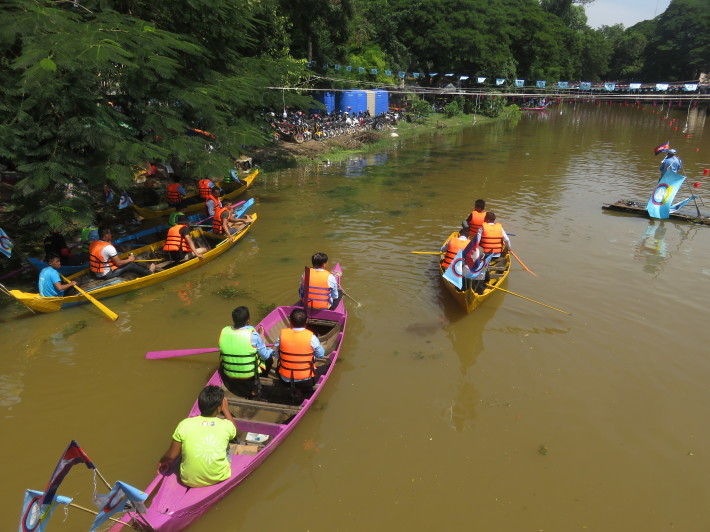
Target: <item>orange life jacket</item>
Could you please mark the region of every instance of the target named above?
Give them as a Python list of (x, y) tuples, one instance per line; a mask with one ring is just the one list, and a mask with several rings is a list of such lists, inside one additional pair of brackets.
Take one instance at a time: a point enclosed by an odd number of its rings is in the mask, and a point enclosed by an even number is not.
[(328, 279), (330, 272), (326, 270), (316, 270), (310, 267), (308, 286), (303, 288), (307, 291), (307, 306), (313, 308), (329, 308), (331, 303), (330, 300), (330, 288), (328, 283)]
[(473, 238), (483, 224), (486, 212), (479, 212), (475, 210), (471, 212), (469, 224), (469, 235)]
[(462, 241), (459, 237), (455, 236), (449, 240), (446, 252), (443, 260), (441, 265), (444, 270), (449, 266), (460, 250), (466, 247), (470, 241), (467, 239)]
[(296, 381), (302, 380), (314, 377), (314, 353), (311, 343), (313, 332), (306, 329), (298, 331), (291, 329), (282, 329), (280, 334), (279, 349), (279, 374), (286, 379)]
[(192, 251), (186, 239), (180, 233), (181, 229), (189, 226), (182, 224), (176, 224), (169, 229), (162, 249), (165, 251)]
[(181, 185), (178, 183), (172, 183), (167, 186), (167, 202), (170, 204), (178, 204), (183, 198), (183, 196), (178, 190)]
[(207, 200), (211, 195), (212, 187), (209, 186), (211, 180), (206, 178), (198, 181), (198, 191), (202, 199)]
[(229, 207), (222, 207), (220, 206), (215, 208), (212, 224), (212, 232), (216, 234), (224, 234), (222, 219), (222, 215), (225, 211), (229, 212), (230, 211)]
[(205, 201), (206, 211), (209, 216), (209, 209), (207, 206), (207, 201), (212, 200), (214, 205), (214, 212), (216, 213), (218, 207), (222, 207), (221, 201), (217, 198), (210, 194), (208, 198), (207, 197)]
[(502, 253), (503, 235), (503, 229), (501, 223), (494, 223), (493, 225), (486, 223), (481, 226), (483, 230), (480, 241), (480, 246), (485, 253)]
[(114, 265), (112, 261), (104, 261), (102, 251), (107, 246), (111, 243), (100, 240), (96, 240), (89, 245), (89, 267), (91, 271), (99, 275), (103, 275), (107, 266), (113, 271), (118, 267)]

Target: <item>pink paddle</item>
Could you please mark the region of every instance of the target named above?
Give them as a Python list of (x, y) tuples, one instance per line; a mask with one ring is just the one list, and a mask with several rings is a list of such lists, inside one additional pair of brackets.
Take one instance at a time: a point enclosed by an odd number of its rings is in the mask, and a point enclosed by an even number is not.
[(219, 348), (199, 348), (197, 349), (171, 350), (163, 351), (152, 351), (146, 353), (146, 359), (161, 359), (179, 357), (207, 353), (218, 352)]

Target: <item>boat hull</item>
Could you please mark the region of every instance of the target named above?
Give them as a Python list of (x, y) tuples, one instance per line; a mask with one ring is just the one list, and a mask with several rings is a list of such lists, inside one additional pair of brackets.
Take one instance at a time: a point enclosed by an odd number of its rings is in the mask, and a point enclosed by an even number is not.
[[(176, 466), (166, 475), (157, 475), (145, 491), (152, 496), (146, 513), (140, 515), (128, 513), (120, 520), (125, 523), (129, 522), (141, 530), (165, 532), (183, 531), (238, 485), (266, 459), (295, 428), (317, 398), (335, 367), (344, 335), (347, 316), (342, 300), (334, 310), (324, 310), (308, 309), (309, 327), (318, 327), (325, 323), (332, 324), (332, 328), (320, 338), (329, 361), (327, 369), (319, 378), (312, 393), (299, 404), (267, 403), (257, 400), (239, 399), (226, 392), (231, 409), (236, 420), (239, 433), (252, 432), (270, 436), (267, 444), (254, 455), (231, 454), (231, 478), (212, 486), (189, 488), (181, 484)], [(288, 327), (288, 316), (296, 306), (280, 306), (269, 313), (259, 324), (264, 328), (267, 344), (276, 340), (281, 329)], [(282, 420), (261, 421), (259, 411), (254, 415), (254, 410), (271, 408), (277, 411), (282, 407)], [(216, 371), (205, 385), (223, 386), (220, 374)], [(238, 416), (239, 408), (247, 408), (250, 416), (247, 420)], [(193, 417), (200, 414), (196, 401), (188, 416)], [(119, 525), (115, 525), (110, 532), (125, 530)], [(333, 270), (333, 274), (341, 272), (337, 264)]]
[[(495, 288), (485, 288), (482, 294), (479, 294), (470, 287), (460, 290), (442, 276), (445, 271), (441, 266), (441, 261), (439, 267), (443, 284), (462, 309), (469, 313), (479, 307), (495, 290)], [(495, 287), (500, 286), (506, 280), (510, 270), (511, 262), (509, 253), (505, 252), (497, 261), (491, 265), (491, 277), (489, 285)], [(455, 231), (445, 242), (457, 235)], [(464, 287), (466, 287), (466, 280), (464, 280)]]
[[(163, 217), (167, 217), (179, 209), (171, 207), (161, 209), (146, 207), (141, 207), (134, 204), (133, 207), (137, 214), (146, 219), (155, 219)], [(235, 188), (231, 191), (225, 194), (222, 198), (232, 200), (240, 195), (248, 189), (253, 183), (259, 172), (259, 169), (254, 169), (251, 173), (240, 180), (244, 182), (242, 186)], [(183, 207), (178, 210), (186, 215), (193, 214), (206, 211), (205, 202), (201, 202)], [(187, 197), (195, 196), (193, 195)]]
[[(191, 234), (193, 238), (204, 237), (208, 239), (219, 239), (218, 243), (211, 249), (203, 254), (203, 259), (193, 258), (168, 269), (146, 276), (127, 281), (117, 278), (95, 289), (85, 289), (96, 299), (102, 299), (154, 285), (190, 271), (210, 262), (223, 254), (245, 236), (253, 224), (246, 226), (238, 233), (227, 239), (222, 238), (200, 229), (194, 229)], [(36, 293), (30, 293), (17, 290), (8, 291), (15, 299), (35, 312), (45, 313), (58, 311), (66, 307), (87, 302), (86, 298), (80, 294), (62, 297), (44, 297)], [(134, 250), (135, 256), (153, 251), (162, 250), (164, 240)], [(72, 281), (88, 275), (88, 269), (67, 277)], [(253, 223), (257, 220), (257, 214), (252, 214)], [(123, 258), (127, 256), (127, 252), (119, 255)]]

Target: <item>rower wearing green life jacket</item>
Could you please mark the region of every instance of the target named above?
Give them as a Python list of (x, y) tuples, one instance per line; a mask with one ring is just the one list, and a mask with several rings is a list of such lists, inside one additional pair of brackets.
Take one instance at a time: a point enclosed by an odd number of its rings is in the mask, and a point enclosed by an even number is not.
[(264, 339), (258, 331), (250, 325), (250, 316), (248, 308), (244, 306), (239, 306), (234, 309), (232, 313), (233, 326), (224, 327), (221, 331), (218, 343), (220, 351), (220, 365), (219, 372), (225, 386), (234, 394), (248, 398), (256, 396), (257, 391), (257, 380), (259, 375), (266, 376), (273, 365), (273, 349), (266, 347)]
[(326, 268), (328, 261), (328, 256), (324, 253), (315, 253), (312, 257), (312, 268), (309, 268), (307, 281), (302, 275), (299, 291), (299, 297), (302, 305), (318, 309), (334, 309), (338, 304), (342, 296), (338, 288), (338, 284), (335, 278)]

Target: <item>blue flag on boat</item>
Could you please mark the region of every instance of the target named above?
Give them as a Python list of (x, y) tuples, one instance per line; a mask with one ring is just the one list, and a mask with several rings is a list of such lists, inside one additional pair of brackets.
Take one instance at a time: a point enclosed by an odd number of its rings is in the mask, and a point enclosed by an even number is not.
[(72, 440), (57, 464), (45, 491), (44, 498), (41, 504), (51, 504), (57, 489), (71, 468), (75, 465), (82, 463), (86, 464), (87, 468), (96, 470), (94, 465), (90, 459), (80, 447), (76, 441)]
[(457, 288), (462, 290), (463, 284), (463, 267), (464, 263), (463, 254), (463, 250), (460, 250), (454, 258), (449, 266), (444, 273), (443, 277)]
[(667, 170), (661, 178), (650, 197), (646, 208), (651, 218), (668, 219), (673, 201), (686, 177), (671, 170)]
[(71, 503), (73, 499), (65, 496), (57, 495), (52, 504), (43, 505), (44, 492), (33, 490), (26, 490), (24, 500), (18, 532), (42, 532), (46, 529), (47, 524), (58, 504), (67, 504)]
[(14, 244), (6, 233), (0, 228), (0, 252), (10, 258)]
[(148, 495), (142, 491), (132, 486), (121, 481), (117, 481), (109, 494), (97, 496), (95, 501), (102, 505), (95, 519), (89, 532), (93, 532), (113, 515), (119, 512), (130, 510), (144, 513), (146, 509), (143, 503), (147, 499)]

